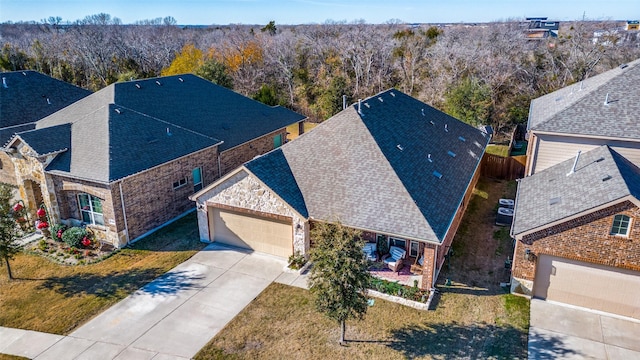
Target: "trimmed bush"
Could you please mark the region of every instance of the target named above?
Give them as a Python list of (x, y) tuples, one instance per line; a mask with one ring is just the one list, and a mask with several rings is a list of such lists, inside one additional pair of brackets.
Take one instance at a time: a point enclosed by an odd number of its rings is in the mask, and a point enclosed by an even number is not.
[(67, 226), (63, 224), (56, 224), (51, 227), (51, 229), (52, 235), (55, 240), (60, 241), (62, 240), (62, 234), (67, 230)]
[(83, 238), (88, 234), (84, 228), (76, 227), (72, 227), (64, 231), (62, 235), (62, 239), (65, 243), (71, 247), (79, 247)]

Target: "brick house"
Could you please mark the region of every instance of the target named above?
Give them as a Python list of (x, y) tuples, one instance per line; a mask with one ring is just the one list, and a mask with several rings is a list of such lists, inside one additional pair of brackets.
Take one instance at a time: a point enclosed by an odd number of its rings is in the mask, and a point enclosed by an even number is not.
[[(35, 71), (25, 70), (27, 71), (0, 72), (1, 81), (0, 88), (0, 146), (6, 144), (16, 132), (30, 130), (35, 128), (35, 122), (91, 94), (91, 92)], [(13, 164), (9, 156), (4, 152), (0, 151), (0, 182), (17, 185)]]
[(204, 241), (212, 241), (286, 257), (298, 252), (306, 255), (310, 247), (309, 229), (314, 222), (338, 220), (346, 226), (362, 230), (366, 240), (374, 242), (379, 239), (407, 251), (403, 266), (409, 266), (422, 256), (420, 288), (427, 289), (433, 287), (479, 176), (479, 165), (489, 138), (485, 133), (443, 113), (397, 90), (388, 90), (351, 106), (319, 125), (311, 132), (277, 149), (250, 161), (191, 197), (197, 203), (200, 238)]
[(121, 247), (193, 209), (189, 196), (241, 164), (284, 143), (286, 139), (286, 126), (303, 122), (304, 116), (283, 108), (267, 106), (193, 75), (181, 75), (113, 84), (35, 123), (35, 129), (17, 132), (3, 150), (12, 157), (17, 181), (22, 187), (29, 207), (45, 204), (52, 223), (65, 222), (86, 224), (100, 239)]
[(640, 82), (640, 59), (610, 70), (535, 99), (531, 102), (527, 130), (528, 145), (527, 154), (526, 175), (531, 175), (573, 157), (579, 150), (585, 152), (603, 145), (607, 145), (636, 165), (640, 167), (640, 126), (638, 126), (638, 114), (640, 114), (640, 92), (637, 87)]
[(512, 292), (640, 319), (640, 169), (613, 149), (604, 145), (519, 180), (512, 231), (512, 236), (516, 239), (511, 282)]

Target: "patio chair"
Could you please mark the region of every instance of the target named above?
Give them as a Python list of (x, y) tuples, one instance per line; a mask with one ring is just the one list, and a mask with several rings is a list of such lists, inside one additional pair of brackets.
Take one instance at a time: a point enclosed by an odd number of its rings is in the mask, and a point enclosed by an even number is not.
[(388, 254), (383, 257), (383, 261), (392, 271), (397, 272), (403, 267), (403, 260), (406, 254), (406, 250), (395, 246), (391, 246), (389, 250), (389, 254)]
[(421, 254), (417, 259), (415, 263), (411, 266), (410, 271), (413, 273), (418, 274), (422, 274), (424, 265), (424, 258)]
[(363, 249), (364, 252), (368, 260), (373, 261), (373, 262), (377, 261), (377, 244), (375, 243), (370, 243), (368, 242), (364, 244)]

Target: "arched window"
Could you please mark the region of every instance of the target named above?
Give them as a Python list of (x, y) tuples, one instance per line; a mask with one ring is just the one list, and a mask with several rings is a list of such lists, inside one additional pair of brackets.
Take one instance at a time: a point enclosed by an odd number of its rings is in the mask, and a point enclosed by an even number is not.
[(80, 209), (81, 217), (83, 222), (90, 224), (104, 225), (103, 210), (102, 211), (101, 199), (98, 198), (89, 194), (78, 194), (78, 202)]
[(610, 234), (615, 235), (628, 236), (630, 228), (631, 219), (628, 215), (619, 214), (614, 216), (614, 218)]

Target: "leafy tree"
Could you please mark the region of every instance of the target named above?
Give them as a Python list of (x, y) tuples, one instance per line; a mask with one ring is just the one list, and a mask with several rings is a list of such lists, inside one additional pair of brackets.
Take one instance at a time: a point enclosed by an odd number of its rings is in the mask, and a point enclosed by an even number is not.
[(366, 313), (368, 305), (366, 291), (370, 283), (371, 279), (366, 258), (362, 250), (363, 244), (359, 231), (344, 226), (338, 222), (336, 223), (315, 223), (311, 234), (315, 244), (310, 253), (310, 258), (313, 263), (309, 277), (310, 291), (315, 297), (316, 308), (330, 318), (339, 322), (341, 327), (340, 343), (345, 344), (345, 323), (347, 319), (362, 319)]
[(187, 44), (182, 48), (181, 52), (177, 55), (168, 68), (162, 70), (161, 75), (164, 76), (175, 75), (187, 73), (192, 73), (204, 64), (204, 57), (203, 52), (192, 44)]
[(0, 260), (5, 262), (9, 279), (13, 279), (10, 264), (15, 255), (21, 251), (21, 245), (16, 241), (22, 234), (22, 232), (16, 221), (14, 211), (11, 204), (13, 196), (12, 187), (4, 183), (0, 183)]
[(262, 28), (261, 27), (261, 32), (267, 32), (272, 36), (276, 34), (277, 30), (275, 23), (276, 22), (272, 20), (266, 25)]
[(271, 106), (275, 106), (280, 104), (280, 100), (276, 91), (275, 87), (263, 84), (256, 94), (253, 97), (253, 99), (261, 102), (267, 105)]
[(481, 84), (476, 79), (466, 78), (445, 94), (445, 112), (452, 116), (457, 118), (473, 126), (485, 123), (488, 121), (492, 111), (491, 89), (486, 85)]
[(346, 79), (341, 76), (337, 76), (332, 78), (328, 88), (322, 91), (322, 92), (317, 100), (317, 107), (322, 119), (326, 119), (341, 111), (343, 103), (342, 96), (347, 93), (347, 86)]
[(209, 59), (204, 62), (200, 67), (195, 70), (195, 74), (212, 82), (218, 85), (231, 89), (233, 89), (233, 81), (232, 77), (228, 74), (228, 68), (222, 63), (214, 59)]

